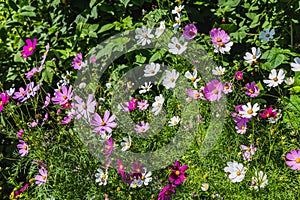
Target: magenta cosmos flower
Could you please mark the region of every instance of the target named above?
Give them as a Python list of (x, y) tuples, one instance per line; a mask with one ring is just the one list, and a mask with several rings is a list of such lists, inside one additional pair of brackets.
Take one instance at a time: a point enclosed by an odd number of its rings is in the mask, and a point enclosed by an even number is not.
[(61, 91), (56, 91), (55, 93), (55, 97), (52, 98), (53, 103), (56, 104), (64, 105), (65, 104), (72, 98), (73, 93), (72, 89), (72, 85), (70, 85), (69, 90), (66, 86), (62, 86)]
[(23, 52), (21, 52), (21, 55), (24, 57), (22, 58), (26, 58), (30, 56), (31, 56), (36, 47), (37, 40), (38, 39), (34, 38), (33, 42), (29, 39), (26, 40), (27, 45), (23, 46)]
[(158, 200), (164, 200), (169, 199), (171, 198), (171, 194), (177, 193), (176, 192), (175, 190), (176, 186), (174, 185), (169, 184), (165, 186), (160, 192), (158, 196)]
[(35, 182), (38, 186), (42, 186), (41, 185), (46, 183), (47, 178), (48, 174), (48, 171), (45, 169), (39, 169), (39, 171), (40, 175), (37, 175), (35, 178), (36, 182)]
[(28, 145), (28, 144), (23, 141), (24, 140), (19, 140), (20, 144), (17, 145), (17, 148), (19, 148), (19, 154), (22, 156), (24, 156), (28, 154), (28, 148), (29, 150)]
[(117, 116), (113, 115), (110, 118), (110, 113), (107, 109), (104, 114), (103, 120), (98, 113), (95, 113), (93, 116), (94, 120), (92, 120), (91, 119), (90, 124), (97, 127), (92, 131), (99, 134), (101, 135), (101, 136), (105, 134), (106, 132), (110, 133), (112, 132), (112, 128), (115, 128), (117, 125), (117, 123), (113, 122)]
[(177, 186), (178, 185), (182, 182), (185, 182), (185, 177), (188, 175), (184, 171), (188, 169), (188, 167), (185, 163), (183, 166), (180, 166), (180, 162), (179, 161), (175, 161), (174, 166), (169, 166), (169, 169), (171, 169), (171, 173), (169, 179), (170, 182), (174, 182)]
[(6, 93), (1, 93), (0, 96), (0, 113), (3, 109), (5, 104), (8, 103), (9, 99), (9, 97), (7, 93), (5, 92)]
[(242, 80), (243, 78), (243, 73), (241, 71), (237, 71), (235, 74), (235, 79), (238, 80)]
[(259, 114), (261, 118), (265, 118), (263, 119), (270, 118), (271, 117), (276, 118), (277, 114), (277, 112), (276, 111), (272, 109), (272, 107), (269, 108), (264, 110), (263, 113), (261, 113)]
[(121, 159), (118, 159), (116, 160), (117, 162), (118, 174), (119, 172), (122, 176), (123, 177), (125, 172), (124, 169), (124, 164)]
[(190, 25), (186, 25), (183, 32), (183, 36), (187, 39), (193, 39), (197, 34), (197, 29), (195, 25), (193, 24), (188, 24)]
[(222, 28), (215, 28), (210, 31), (210, 35), (212, 39), (213, 40), (211, 40), (213, 44), (220, 45), (228, 43), (230, 39), (229, 35), (223, 30), (220, 29)]
[(247, 89), (246, 94), (252, 98), (256, 97), (258, 96), (260, 91), (258, 86), (257, 86), (255, 82), (250, 82), (252, 83), (248, 83), (245, 85)]
[(291, 167), (292, 170), (300, 170), (300, 150), (299, 148), (297, 153), (297, 151), (293, 149), (293, 150), (290, 151), (290, 153), (287, 153), (286, 158), (287, 159), (286, 164)]
[(222, 96), (221, 94), (223, 90), (223, 86), (222, 83), (215, 79), (216, 80), (212, 80), (212, 81), (207, 83), (206, 86), (203, 91), (207, 100), (212, 101), (218, 101)]

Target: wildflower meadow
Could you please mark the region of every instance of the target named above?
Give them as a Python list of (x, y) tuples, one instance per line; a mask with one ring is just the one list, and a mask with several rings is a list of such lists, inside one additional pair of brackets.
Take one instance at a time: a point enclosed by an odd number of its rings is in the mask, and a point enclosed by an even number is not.
[(67, 0), (1, 0), (0, 5), (0, 122), (0, 199), (87, 200), (213, 199), (238, 200), (266, 199), (271, 200), (300, 200), (300, 68), (300, 2), (291, 0)]

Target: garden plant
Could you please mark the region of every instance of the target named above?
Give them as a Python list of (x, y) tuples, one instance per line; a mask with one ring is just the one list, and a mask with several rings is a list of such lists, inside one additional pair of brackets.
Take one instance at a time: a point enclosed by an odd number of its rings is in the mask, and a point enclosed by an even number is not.
[(300, 1), (291, 0), (78, 0), (1, 0), (0, 5), (0, 79), (0, 199), (45, 199), (49, 200), (90, 199), (120, 200), (179, 199), (275, 199), (300, 199), (300, 142)]

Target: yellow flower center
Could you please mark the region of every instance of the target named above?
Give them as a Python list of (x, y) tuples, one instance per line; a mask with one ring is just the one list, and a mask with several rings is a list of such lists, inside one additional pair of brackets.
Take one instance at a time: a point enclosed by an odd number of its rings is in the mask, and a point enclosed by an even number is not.
[(272, 81), (277, 82), (278, 80), (278, 78), (276, 77), (272, 79), (274, 80)]
[(30, 48), (27, 50), (31, 52), (33, 49), (32, 47), (28, 47)]
[(252, 95), (254, 92), (254, 90), (250, 89), (249, 91)]
[(42, 179), (45, 180), (46, 180), (47, 177), (46, 176), (42, 176)]
[(178, 169), (175, 173), (177, 176), (180, 175), (180, 171)]
[(146, 129), (143, 127), (140, 129), (143, 131)]
[(67, 98), (67, 96), (65, 95), (63, 95), (63, 99), (66, 100)]
[(295, 160), (296, 163), (300, 163), (300, 158), (297, 157)]
[(144, 38), (148, 38), (147, 34), (145, 32), (143, 35)]
[(214, 89), (213, 92), (214, 94), (218, 94), (218, 90), (216, 89)]
[(85, 104), (83, 104), (82, 107), (84, 110), (87, 109), (87, 105)]
[(181, 45), (177, 44), (175, 45), (177, 49), (180, 49), (181, 47)]
[(256, 56), (254, 55), (253, 54), (252, 59), (256, 59)]
[(241, 130), (245, 130), (245, 126), (243, 126), (242, 125)]
[(160, 107), (161, 107), (161, 103), (158, 103), (157, 106)]
[(24, 150), (27, 150), (28, 148), (25, 144), (23, 147)]
[(225, 45), (222, 41), (219, 45), (221, 47), (225, 47)]
[(126, 146), (130, 146), (131, 145), (129, 141), (128, 143), (127, 141)]
[(253, 112), (253, 110), (251, 109), (247, 111), (248, 114), (252, 114)]
[(104, 122), (102, 122), (101, 125), (104, 126), (107, 124)]
[(101, 178), (104, 179), (106, 179), (106, 175), (104, 174), (102, 174)]
[(240, 170), (239, 172), (238, 170), (236, 173), (237, 176), (240, 176), (241, 174)]
[(194, 95), (196, 99), (197, 98), (201, 96), (199, 95), (201, 94), (197, 93)]
[(145, 176), (141, 176), (141, 180), (145, 180)]
[(81, 66), (81, 62), (77, 62), (77, 65), (80, 66)]
[(192, 83), (193, 82), (197, 79), (193, 77), (191, 79)]
[(149, 72), (152, 74), (156, 73), (155, 72), (152, 68)]
[(229, 89), (229, 86), (227, 85), (223, 86), (226, 88), (224, 89)]
[(170, 82), (174, 82), (176, 80), (173, 78), (174, 77), (170, 78)]
[(222, 42), (222, 39), (218, 37), (216, 40), (218, 42)]

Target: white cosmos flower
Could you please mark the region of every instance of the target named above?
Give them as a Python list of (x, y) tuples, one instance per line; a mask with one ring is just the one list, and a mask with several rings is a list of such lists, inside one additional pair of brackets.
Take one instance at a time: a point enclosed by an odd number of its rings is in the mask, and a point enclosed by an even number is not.
[(288, 85), (292, 85), (294, 82), (294, 77), (290, 77), (285, 79), (285, 83)]
[(163, 22), (160, 22), (160, 27), (156, 28), (155, 34), (156, 38), (159, 38), (165, 30), (165, 21), (161, 21)]
[(260, 53), (260, 49), (258, 46), (257, 50), (255, 47), (252, 47), (251, 50), (252, 50), (252, 54), (248, 52), (247, 51), (244, 57), (245, 61), (250, 64), (256, 63), (258, 58), (262, 55)]
[(179, 116), (175, 116), (171, 118), (169, 122), (169, 126), (176, 126), (180, 121), (180, 117)]
[(123, 140), (125, 142), (121, 142), (122, 149), (120, 150), (125, 151), (127, 151), (131, 146), (131, 138), (129, 135), (129, 138), (124, 137)]
[(100, 168), (96, 170), (99, 172), (95, 174), (96, 180), (95, 179), (96, 183), (99, 183), (99, 185), (106, 185), (107, 183), (108, 175), (108, 171), (106, 168), (105, 172), (101, 169)]
[(257, 114), (257, 112), (260, 108), (256, 102), (253, 106), (252, 106), (250, 102), (248, 102), (247, 105), (242, 105), (242, 109), (244, 110), (240, 111), (239, 110), (239, 114), (244, 118), (252, 118), (252, 116), (256, 116)]
[(135, 39), (138, 39), (137, 44), (142, 44), (140, 45), (145, 46), (146, 44), (150, 44), (151, 42), (151, 40), (149, 40), (155, 36), (152, 34), (151, 33), (152, 29), (145, 27), (147, 26), (142, 26), (142, 30), (141, 28), (137, 28), (136, 30), (137, 34), (136, 33)]
[(172, 10), (172, 14), (177, 14), (178, 16), (184, 7), (184, 5), (178, 5), (180, 6), (175, 6), (174, 10)]
[(294, 71), (300, 71), (300, 58), (298, 57), (297, 57), (294, 59), (295, 63), (292, 63), (290, 64), (292, 68), (291, 70)]
[(214, 75), (218, 75), (219, 76), (224, 74), (225, 70), (226, 69), (221, 66), (218, 67), (216, 67), (216, 68), (212, 70), (212, 72)]
[(155, 99), (155, 101), (152, 105), (152, 110), (150, 111), (154, 112), (154, 115), (158, 115), (161, 110), (165, 99), (164, 98), (161, 93), (160, 96), (156, 96)]
[(197, 87), (197, 82), (198, 82), (202, 79), (198, 78), (197, 80), (197, 70), (195, 69), (194, 68), (193, 73), (192, 75), (189, 71), (185, 72), (185, 77), (189, 79), (193, 82), (193, 85), (196, 89)]
[(265, 174), (261, 171), (257, 172), (256, 171), (254, 177), (252, 177), (252, 184), (254, 185), (254, 189), (257, 190), (260, 188), (263, 188), (268, 184), (267, 175)]
[(202, 184), (201, 190), (203, 191), (207, 191), (209, 188), (209, 184), (207, 183), (203, 183), (205, 184)]
[(186, 42), (183, 44), (179, 43), (179, 42), (178, 38), (174, 37), (172, 37), (171, 41), (172, 42), (168, 44), (169, 52), (173, 54), (179, 54), (179, 55), (183, 53), (187, 48), (187, 42)]
[(15, 90), (15, 88), (10, 88), (10, 89), (6, 91), (9, 96), (12, 96), (14, 94)]
[(233, 42), (229, 42), (225, 44), (223, 43), (222, 43), (218, 45), (219, 44), (214, 44), (214, 53), (218, 53), (219, 52), (223, 54), (225, 54), (225, 52), (229, 52), (231, 48), (231, 47), (233, 44)]
[(228, 166), (224, 168), (224, 171), (228, 173), (229, 173), (229, 178), (233, 183), (237, 182), (241, 182), (244, 178), (246, 173), (243, 164), (239, 163), (235, 161), (231, 162), (228, 162), (227, 164)]
[(130, 185), (131, 188), (134, 188), (141, 187), (143, 183), (140, 178), (136, 179), (137, 178), (134, 178)]
[(174, 30), (178, 29), (180, 27), (181, 23), (181, 18), (179, 14), (176, 18), (175, 16), (175, 22), (177, 22), (173, 24), (173, 26)]
[(143, 84), (140, 88), (142, 89), (139, 91), (139, 94), (142, 94), (147, 92), (151, 89), (152, 85), (151, 82), (147, 83), (146, 81), (144, 86)]
[(163, 82), (162, 81), (163, 87), (164, 85), (166, 89), (175, 88), (176, 84), (176, 80), (177, 80), (179, 76), (179, 72), (178, 72), (174, 69), (171, 70), (173, 71), (165, 70), (166, 74), (164, 77)]
[(144, 76), (147, 77), (153, 76), (157, 74), (160, 69), (160, 64), (154, 63), (152, 63), (145, 66), (145, 68), (144, 72), (145, 72)]
[(146, 187), (149, 183), (150, 182), (152, 181), (152, 177), (150, 176), (152, 176), (152, 172), (150, 171), (147, 172), (146, 168), (144, 168), (144, 173), (142, 173), (142, 175), (140, 179), (145, 186), (146, 184)]
[(281, 68), (278, 73), (278, 75), (275, 69), (272, 69), (270, 74), (269, 75), (269, 79), (271, 80), (263, 80), (263, 82), (267, 84), (268, 87), (275, 87), (282, 83), (284, 81), (285, 75), (284, 71)]

